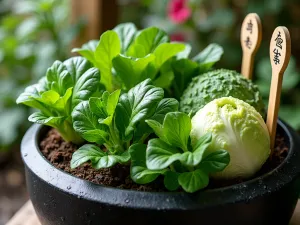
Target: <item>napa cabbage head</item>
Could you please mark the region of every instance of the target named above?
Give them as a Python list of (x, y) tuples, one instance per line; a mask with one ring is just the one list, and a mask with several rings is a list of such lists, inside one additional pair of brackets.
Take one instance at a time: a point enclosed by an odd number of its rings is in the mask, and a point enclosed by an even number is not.
[(192, 124), (191, 137), (192, 145), (196, 143), (198, 139), (206, 133), (211, 132), (213, 136), (213, 140), (206, 154), (210, 153), (219, 149), (224, 149), (228, 151), (230, 155), (230, 164), (221, 172), (212, 175), (218, 178), (232, 179), (233, 178), (248, 178), (254, 175), (262, 166), (268, 158), (270, 154), (270, 140), (268, 131), (265, 123), (262, 117), (252, 106), (245, 102), (236, 98), (230, 97), (223, 97), (212, 101), (206, 105), (196, 113), (192, 119)]

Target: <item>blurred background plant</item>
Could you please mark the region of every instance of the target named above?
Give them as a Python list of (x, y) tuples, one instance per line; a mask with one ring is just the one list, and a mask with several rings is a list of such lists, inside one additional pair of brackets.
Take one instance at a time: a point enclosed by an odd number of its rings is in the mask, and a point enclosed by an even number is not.
[(296, 129), (300, 131), (300, 73), (299, 69), (300, 61), (300, 45), (296, 44), (300, 42), (300, 2), (296, 0), (210, 0), (121, 0), (121, 21), (134, 21), (139, 27), (158, 26), (166, 30), (171, 36), (174, 41), (185, 41), (190, 43), (193, 47), (194, 53), (198, 52), (204, 48), (210, 43), (216, 43), (220, 45), (224, 48), (224, 55), (216, 67), (223, 67), (240, 71), (242, 53), (240, 45), (240, 28), (245, 15), (251, 12), (255, 12), (261, 17), (263, 28), (263, 40), (260, 48), (257, 54), (254, 73), (255, 81), (258, 85), (262, 93), (265, 103), (268, 99), (271, 76), (271, 69), (269, 59), (269, 44), (272, 33), (276, 26), (282, 25), (287, 26), (291, 33), (292, 41), (292, 53), (293, 57), (285, 74), (283, 85), (283, 90), (280, 111), (280, 117)]
[(4, 0), (0, 2), (1, 17), (0, 20), (0, 117), (0, 151), (11, 149), (14, 145), (18, 146), (19, 141), (29, 124), (27, 120), (29, 113), (28, 107), (24, 107), (16, 106), (15, 101), (16, 97), (22, 92), (27, 85), (34, 82), (44, 75), (48, 67), (52, 64), (54, 60), (63, 60), (69, 56), (71, 42), (79, 31), (82, 24), (71, 25), (69, 20), (70, 10), (68, 0), (25, 0), (21, 1), (11, 0)]
[(15, 102), (17, 97), (24, 89), (28, 85), (37, 81), (40, 77), (44, 75), (48, 67), (52, 64), (54, 60), (64, 60), (69, 56), (71, 47), (71, 42), (81, 30), (84, 24), (84, 20), (80, 20), (74, 25), (70, 25), (70, 9), (68, 0), (0, 0), (0, 225), (4, 225), (13, 214), (27, 200), (24, 176), (23, 167), (20, 157), (19, 149), (20, 141), (24, 133), (30, 124), (27, 119), (30, 113), (28, 107), (17, 106)]

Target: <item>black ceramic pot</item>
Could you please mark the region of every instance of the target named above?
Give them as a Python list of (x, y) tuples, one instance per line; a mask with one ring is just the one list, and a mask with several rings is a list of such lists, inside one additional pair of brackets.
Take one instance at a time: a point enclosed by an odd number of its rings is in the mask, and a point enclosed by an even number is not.
[(217, 189), (201, 191), (195, 194), (177, 193), (155, 193), (124, 190), (98, 185), (75, 177), (53, 167), (41, 154), (38, 147), (39, 136), (46, 130), (41, 126), (35, 125), (31, 127), (23, 138), (22, 147), (22, 155), (25, 165), (26, 171), (27, 185), (31, 200), (42, 225), (201, 225), (215, 225), (219, 224), (226, 225), (271, 225), (275, 224), (288, 225), (298, 199), (300, 185), (298, 177), (300, 170), (300, 141), (298, 136), (290, 127), (279, 121), (278, 131), (288, 139), (289, 152), (285, 161), (275, 169), (267, 174), (244, 183)]

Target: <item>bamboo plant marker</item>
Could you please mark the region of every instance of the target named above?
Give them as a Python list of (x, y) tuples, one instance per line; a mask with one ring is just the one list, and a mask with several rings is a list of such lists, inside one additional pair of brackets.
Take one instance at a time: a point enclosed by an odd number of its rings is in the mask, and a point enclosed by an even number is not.
[(270, 44), (270, 57), (272, 68), (272, 78), (270, 91), (269, 98), (269, 103), (268, 108), (267, 119), (266, 123), (270, 134), (271, 146), (271, 154), (273, 151), (276, 134), (277, 120), (279, 107), (283, 76), (284, 72), (288, 65), (290, 59), (291, 51), (291, 44), (290, 35), (288, 29), (285, 27), (280, 26), (275, 29), (272, 36)]
[(262, 29), (261, 22), (259, 16), (255, 13), (249, 13), (245, 18), (242, 25), (241, 30), (241, 44), (243, 52), (242, 64), (242, 68), (241, 71), (242, 75), (248, 79), (252, 79), (252, 75), (253, 67), (254, 57), (260, 45), (262, 37)]

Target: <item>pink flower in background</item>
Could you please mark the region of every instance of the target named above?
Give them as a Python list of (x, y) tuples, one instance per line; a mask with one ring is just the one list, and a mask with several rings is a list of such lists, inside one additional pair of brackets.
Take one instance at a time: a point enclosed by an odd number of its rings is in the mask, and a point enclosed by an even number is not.
[(171, 21), (175, 23), (182, 23), (186, 21), (191, 15), (191, 9), (188, 7), (187, 0), (171, 0), (169, 1), (168, 10), (168, 16)]

